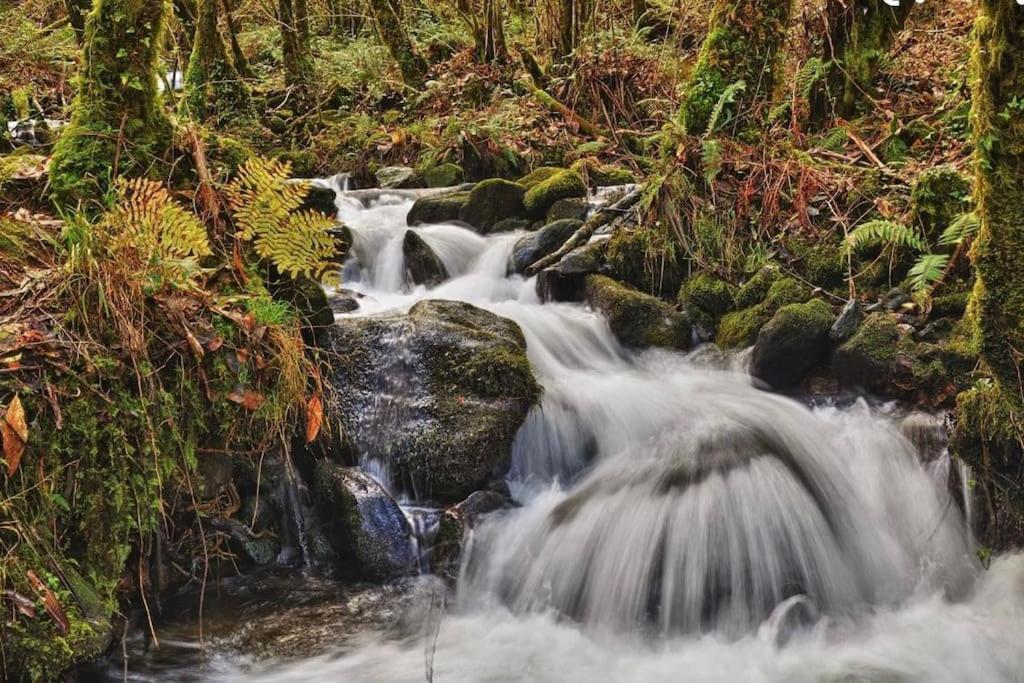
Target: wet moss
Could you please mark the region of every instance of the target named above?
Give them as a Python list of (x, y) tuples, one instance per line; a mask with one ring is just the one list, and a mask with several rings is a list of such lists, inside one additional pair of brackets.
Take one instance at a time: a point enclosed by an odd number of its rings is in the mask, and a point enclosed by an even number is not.
[(754, 343), (760, 330), (775, 314), (782, 306), (805, 302), (811, 295), (810, 289), (794, 279), (784, 277), (772, 283), (762, 301), (746, 308), (726, 314), (722, 317), (714, 341), (722, 348), (733, 348), (750, 345)]
[(180, 109), (184, 115), (200, 121), (212, 118), (223, 121), (242, 115), (252, 115), (252, 103), (248, 86), (242, 79), (228, 55), (218, 27), (218, 0), (198, 0), (197, 9), (196, 31), (193, 46), (184, 79), (184, 91)]
[(524, 188), (519, 184), (499, 178), (495, 178), (479, 182), (470, 192), (460, 214), (460, 220), (473, 226), (484, 235), (490, 232), (496, 223), (508, 218), (520, 217), (524, 212)]
[(542, 166), (535, 169), (528, 174), (518, 179), (516, 182), (527, 190), (531, 189), (540, 183), (545, 181), (562, 172), (566, 169), (560, 167), (546, 166)]
[(947, 165), (927, 170), (916, 180), (911, 193), (911, 218), (920, 228), (922, 233), (929, 242), (934, 242), (945, 228), (958, 216), (971, 210), (971, 188), (967, 179), (953, 168)]
[(676, 244), (660, 223), (629, 228), (623, 227), (615, 231), (608, 243), (606, 254), (606, 262), (609, 274), (619, 281), (627, 283), (642, 292), (665, 298), (671, 298), (676, 295), (682, 282), (684, 269), (676, 250)]
[(679, 291), (678, 299), (680, 303), (688, 307), (694, 307), (708, 314), (715, 320), (729, 311), (735, 306), (736, 287), (730, 283), (705, 272), (700, 272), (684, 282)]
[(524, 208), (529, 215), (540, 218), (559, 199), (587, 197), (587, 188), (581, 176), (573, 171), (561, 171), (535, 184), (527, 190), (523, 199)]
[(465, 178), (465, 174), (461, 166), (453, 163), (446, 163), (420, 171), (420, 174), (425, 185), (430, 188), (451, 187), (464, 182)]
[(592, 307), (603, 314), (616, 337), (627, 346), (643, 348), (652, 346), (679, 349), (686, 349), (690, 347), (692, 326), (688, 317), (659, 299), (630, 288), (604, 275), (588, 275), (585, 281), (585, 299)]
[(764, 300), (773, 284), (782, 277), (778, 266), (769, 264), (760, 269), (748, 280), (738, 288), (735, 298), (736, 308), (747, 308), (757, 304)]

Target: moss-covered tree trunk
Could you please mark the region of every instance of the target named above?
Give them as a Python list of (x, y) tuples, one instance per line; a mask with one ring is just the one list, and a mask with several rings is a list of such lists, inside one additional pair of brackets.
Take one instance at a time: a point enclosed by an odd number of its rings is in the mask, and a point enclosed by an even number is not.
[(313, 79), (313, 61), (308, 32), (308, 15), (305, 11), (306, 5), (298, 0), (278, 0), (278, 21), (281, 35), (282, 51), (286, 82), (290, 86), (305, 86)]
[(154, 167), (167, 150), (171, 139), (171, 129), (157, 85), (167, 17), (171, 14), (169, 0), (96, 0), (86, 22), (83, 55), (70, 125), (63, 132), (55, 148), (50, 167), (52, 197), (59, 206), (70, 207), (101, 199), (108, 189), (113, 175), (145, 173)]
[(92, 0), (64, 0), (65, 10), (68, 16), (68, 20), (74, 31), (76, 39), (80, 44), (83, 40), (85, 27), (85, 21), (88, 14), (92, 7)]
[(1024, 544), (1024, 375), (1020, 364), (1024, 353), (1024, 272), (1020, 265), (1024, 257), (1024, 104), (1024, 11), (1012, 0), (981, 0), (975, 27), (972, 60), (972, 125), (975, 144), (976, 198), (980, 226), (973, 253), (977, 281), (965, 321), (970, 327), (986, 370), (993, 376), (994, 384), (981, 384), (957, 397), (957, 424), (953, 444), (955, 455), (972, 467), (984, 503), (979, 511), (981, 542), (999, 549)]
[(242, 50), (238, 40), (239, 27), (234, 15), (230, 0), (222, 0), (222, 5), (225, 17), (228, 34), (234, 65), (239, 74), (245, 78), (253, 78), (254, 75), (248, 60)]
[(826, 57), (832, 64), (829, 83), (835, 102), (836, 113), (847, 118), (854, 113), (857, 103), (872, 92), (872, 83), (878, 72), (881, 62), (891, 47), (896, 34), (902, 29), (911, 10), (915, 3), (908, 0), (894, 8), (882, 0), (828, 0), (825, 15), (828, 21), (829, 39), (826, 44)]
[(369, 5), (381, 40), (397, 63), (404, 83), (410, 87), (417, 88), (423, 84), (428, 67), (427, 63), (417, 52), (397, 13), (391, 0), (370, 0)]
[[(697, 62), (687, 84), (683, 107), (686, 129), (691, 134), (703, 133), (722, 100), (721, 122), (729, 115), (733, 115), (746, 124), (760, 117), (763, 106), (773, 95), (781, 67), (780, 56), (783, 49), (792, 8), (792, 0), (715, 0), (710, 19), (709, 32), (700, 50)], [(743, 88), (731, 87), (742, 82)]]
[(182, 113), (197, 120), (204, 120), (210, 117), (247, 112), (251, 104), (248, 89), (237, 70), (227, 56), (226, 48), (218, 27), (218, 0), (199, 0), (195, 35), (190, 59), (184, 82), (185, 92), (181, 103)]

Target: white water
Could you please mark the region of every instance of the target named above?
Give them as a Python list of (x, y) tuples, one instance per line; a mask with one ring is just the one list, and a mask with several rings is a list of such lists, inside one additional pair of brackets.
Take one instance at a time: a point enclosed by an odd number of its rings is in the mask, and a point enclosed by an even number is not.
[[(368, 640), (353, 652), (246, 670), (246, 680), (422, 681), (429, 664), (437, 681), (848, 680), (1024, 680), (1024, 556), (1000, 557), (986, 573), (979, 568), (957, 507), (924, 468), (890, 417), (875, 413), (865, 404), (811, 411), (794, 401), (759, 391), (743, 373), (708, 367), (707, 354), (629, 353), (615, 341), (603, 320), (581, 306), (539, 303), (532, 280), (506, 276), (506, 262), (517, 235), (481, 237), (457, 225), (416, 228), (454, 277), (432, 290), (406, 287), (401, 251), (409, 200), (385, 197), (369, 208), (341, 198), (339, 215), (354, 230), (357, 264), (346, 267), (347, 287), (365, 295), (357, 315), (407, 308), (424, 297), (466, 300), (519, 322), (545, 395), (517, 436), (509, 481), (522, 509), (496, 515), (475, 530), (467, 548), (457, 598), (435, 634), (399, 640)], [(386, 462), (374, 470), (386, 478)]]

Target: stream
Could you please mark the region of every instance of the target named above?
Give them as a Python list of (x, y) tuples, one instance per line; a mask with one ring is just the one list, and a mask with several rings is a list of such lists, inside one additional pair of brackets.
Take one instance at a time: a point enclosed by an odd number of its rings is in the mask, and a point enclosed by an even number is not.
[[(345, 586), (284, 570), (232, 579), (208, 598), (202, 647), (193, 608), (161, 628), (163, 648), (146, 652), (141, 638), (126, 640), (127, 668), (118, 657), (103, 674), (111, 680), (318, 681), (645, 681), (676, 680), (771, 681), (1024, 681), (1024, 555), (1005, 555), (982, 569), (964, 516), (935, 470), (949, 471), (948, 454), (927, 468), (900, 429), (900, 411), (859, 398), (813, 404), (759, 390), (744, 370), (744, 356), (703, 347), (687, 354), (656, 350), (636, 352), (621, 347), (601, 317), (580, 304), (541, 302), (533, 279), (507, 275), (509, 257), (520, 232), (481, 236), (460, 225), (405, 226), (411, 195), (384, 192), (376, 200), (338, 195), (339, 218), (354, 231), (353, 257), (344, 269), (343, 287), (359, 295), (358, 316), (405, 309), (426, 298), (469, 302), (519, 323), (544, 397), (517, 433), (507, 482), (518, 508), (491, 514), (469, 534), (455, 595), (429, 575), (386, 586)], [(406, 284), (402, 242), (407, 229), (415, 230), (443, 262), (451, 278), (433, 289)], [(367, 451), (359, 464), (402, 502), (414, 521), (430, 514), (396, 492), (386, 459)], [(385, 391), (401, 396), (400, 340), (396, 340), (395, 370)], [(393, 403), (381, 402), (381, 414), (366, 417), (385, 431)]]

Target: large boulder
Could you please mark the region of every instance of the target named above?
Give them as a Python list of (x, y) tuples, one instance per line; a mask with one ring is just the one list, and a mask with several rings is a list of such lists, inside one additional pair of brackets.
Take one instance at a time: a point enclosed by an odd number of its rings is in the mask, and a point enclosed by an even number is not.
[(516, 323), (466, 303), (428, 299), (413, 306), (407, 314), (393, 313), (340, 320), (331, 330), (331, 345), (335, 351), (333, 391), (328, 404), (347, 440), (347, 455), (357, 460), (373, 459), (384, 464), (391, 474), (394, 486), (425, 500), (457, 501), (507, 472), (513, 437), (541, 392), (527, 360), (525, 339)]
[(425, 185), (430, 188), (434, 188), (451, 187), (456, 186), (464, 182), (465, 174), (463, 170), (459, 165), (452, 163), (446, 163), (425, 170), (422, 174), (422, 179)]
[(438, 224), (459, 221), (463, 211), (466, 206), (470, 196), (470, 192), (454, 192), (445, 194), (421, 197), (416, 200), (407, 215), (407, 225), (412, 226), (420, 224)]
[[(740, 310), (731, 312), (722, 317), (717, 330), (715, 340), (719, 347), (725, 349), (752, 345), (756, 340), (760, 329), (784, 306), (805, 301), (810, 298), (811, 289), (794, 279), (785, 277), (776, 280), (769, 286), (763, 300)], [(744, 290), (742, 287), (737, 294), (737, 304), (740, 300)], [(745, 302), (750, 299), (742, 298)]]
[(524, 188), (516, 183), (498, 178), (493, 178), (479, 183), (471, 190), (460, 214), (460, 220), (472, 226), (482, 234), (489, 234), (495, 225), (505, 219), (519, 217), (524, 213)]
[(418, 557), (410, 523), (398, 505), (376, 480), (360, 470), (323, 460), (317, 463), (315, 474), (315, 496), (325, 537), (343, 559), (354, 559), (362, 570), (374, 578), (387, 579), (416, 572), (418, 568)]
[(587, 196), (587, 188), (581, 176), (573, 171), (561, 171), (534, 185), (524, 194), (523, 203), (527, 213), (532, 216), (542, 217), (553, 204), (560, 199), (573, 198), (582, 198)]
[(901, 324), (898, 315), (878, 312), (868, 315), (857, 329), (856, 333), (836, 349), (832, 358), (832, 369), (837, 379), (845, 386), (876, 390), (901, 381), (900, 377), (905, 374), (914, 345), (909, 333)]
[(415, 284), (435, 287), (448, 279), (449, 274), (444, 264), (431, 247), (415, 232), (410, 230), (405, 233), (403, 241), (403, 252), (408, 279)]
[(521, 238), (516, 242), (510, 260), (510, 271), (517, 273), (522, 273), (531, 265), (538, 260), (555, 252), (582, 226), (582, 221), (567, 219), (553, 222), (536, 231)]
[(379, 187), (383, 189), (392, 189), (414, 187), (416, 176), (414, 169), (403, 166), (387, 166), (376, 171), (375, 176)]
[(759, 332), (753, 349), (750, 373), (777, 389), (789, 388), (799, 383), (807, 372), (820, 362), (827, 355), (829, 342), (829, 331), (834, 319), (830, 306), (820, 299), (813, 299), (805, 303), (784, 305)]
[(642, 293), (603, 275), (588, 275), (585, 282), (585, 298), (590, 306), (603, 314), (616, 337), (625, 345), (640, 348), (655, 346), (685, 350), (690, 347), (692, 327), (689, 317), (658, 298)]

